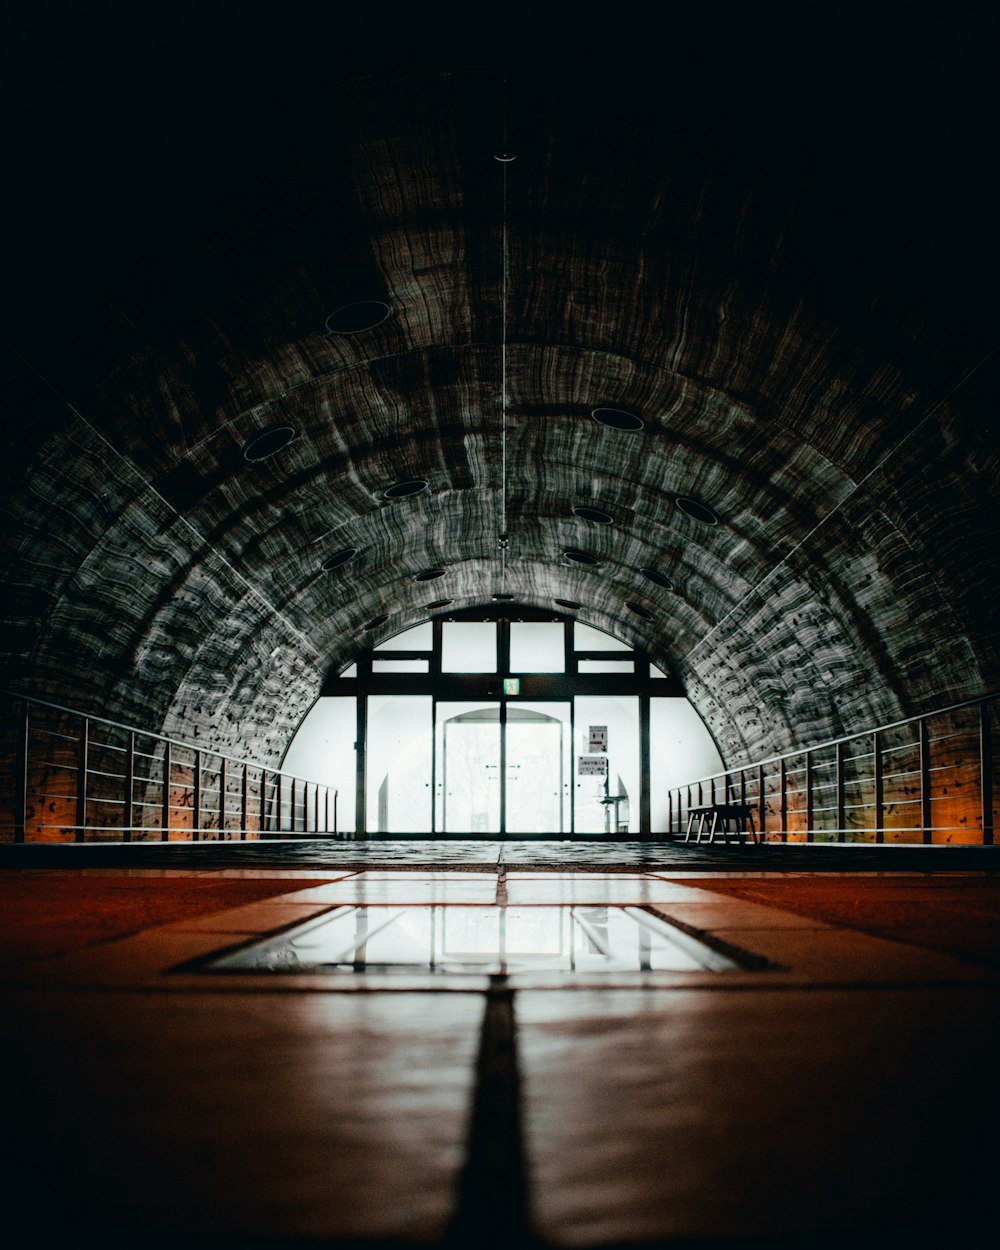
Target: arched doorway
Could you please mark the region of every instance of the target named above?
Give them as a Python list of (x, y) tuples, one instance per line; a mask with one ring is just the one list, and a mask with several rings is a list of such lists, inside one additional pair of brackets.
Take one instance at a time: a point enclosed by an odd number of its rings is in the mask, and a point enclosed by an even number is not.
[(713, 771), (722, 764), (710, 735), (675, 682), (636, 647), (568, 617), (505, 605), (439, 616), (363, 651), (343, 674), (330, 680), (292, 743), (285, 761), (339, 788), (340, 828), (358, 836), (525, 837), (638, 837), (666, 828), (666, 785)]

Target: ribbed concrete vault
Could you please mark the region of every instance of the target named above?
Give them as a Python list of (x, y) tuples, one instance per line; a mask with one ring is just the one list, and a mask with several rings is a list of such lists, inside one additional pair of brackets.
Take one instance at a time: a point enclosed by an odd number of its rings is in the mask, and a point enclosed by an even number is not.
[[(4, 686), (276, 760), (325, 680), (365, 644), (425, 619), (429, 600), (472, 606), (501, 591), (535, 607), (575, 599), (582, 619), (642, 645), (680, 679), (731, 763), (981, 693), (1000, 685), (996, 595), (1000, 471), (994, 422), (997, 312), (988, 294), (996, 273), (985, 59), (973, 30), (853, 28), (849, 13), (806, 22), (774, 6), (624, 6), (607, 29), (584, 9), (510, 10), (474, 30), (462, 10), (382, 10), (368, 21), (334, 6), (242, 18), (237, 32), (219, 15), (103, 33), (64, 29), (42, 55), (39, 30), (22, 30), (17, 176), (7, 317)], [(393, 315), (361, 334), (329, 333), (328, 315), (353, 301), (388, 302)], [(287, 423), (297, 436), (276, 455), (250, 464), (241, 450), (258, 433)], [(641, 414), (641, 432), (610, 430), (589, 416), (601, 404)], [(388, 485), (417, 476), (429, 489), (408, 499), (385, 500)], [(678, 496), (708, 504), (720, 523), (707, 526), (676, 506)], [(576, 519), (577, 504), (606, 510), (612, 526)], [(320, 566), (344, 547), (358, 554), (333, 572)], [(599, 566), (567, 563), (567, 547), (591, 552)], [(430, 566), (448, 570), (430, 586), (412, 579)], [(505, 527), (510, 540), (504, 581), (497, 546)], [(639, 568), (662, 572), (672, 590), (645, 580)]]

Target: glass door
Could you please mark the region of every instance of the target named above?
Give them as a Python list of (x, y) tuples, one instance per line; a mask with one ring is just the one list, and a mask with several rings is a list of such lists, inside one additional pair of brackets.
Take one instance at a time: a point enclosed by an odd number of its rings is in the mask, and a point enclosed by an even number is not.
[(504, 824), (507, 835), (535, 833), (556, 835), (571, 831), (570, 793), (571, 757), (570, 703), (537, 703), (507, 703), (504, 728), (505, 748)]
[(539, 833), (557, 835), (571, 830), (571, 741), (569, 703), (519, 704), (438, 702), (436, 720), (436, 828), (440, 833), (491, 835)]
[(500, 706), (499, 702), (478, 704), (438, 702), (437, 707), (435, 743), (436, 753), (436, 829), (440, 833), (497, 834), (501, 833), (501, 741)]

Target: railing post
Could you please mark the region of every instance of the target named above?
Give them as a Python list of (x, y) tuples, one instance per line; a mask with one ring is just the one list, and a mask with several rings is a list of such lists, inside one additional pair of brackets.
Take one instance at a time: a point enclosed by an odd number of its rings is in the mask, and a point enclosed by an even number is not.
[(267, 831), (267, 769), (262, 767), (261, 772), (260, 820), (259, 837), (262, 839)]
[(18, 738), (15, 783), (14, 826), (14, 843), (24, 844), (26, 833), (29, 759), (30, 705), (25, 699), (22, 703), (22, 714)]
[(195, 749), (194, 758), (192, 833), (192, 841), (200, 840), (201, 803), (202, 763), (201, 749)]
[(930, 750), (929, 735), (926, 720), (922, 718), (919, 722), (920, 801), (921, 807), (921, 821), (923, 833), (922, 839), (925, 844), (932, 842), (932, 831), (931, 827), (932, 817), (930, 785)]
[(134, 754), (135, 750), (135, 732), (130, 730), (127, 739), (124, 785), (123, 836), (123, 841), (130, 843), (133, 821)]
[(220, 756), (219, 785), (219, 821), (218, 840), (225, 840), (227, 835), (226, 814), (227, 762), (225, 756)]
[(757, 770), (758, 776), (759, 835), (763, 843), (766, 839), (766, 797), (764, 768), (763, 764), (759, 764)]
[(339, 790), (334, 790), (334, 825), (333, 832), (336, 837), (338, 834), (338, 826), (339, 810), (338, 806), (339, 794)]
[(739, 801), (741, 805), (746, 806), (746, 778), (744, 769), (742, 767), (739, 772), (740, 782), (740, 797)]
[(171, 758), (171, 743), (167, 740), (164, 745), (162, 791), (161, 800), (161, 840), (166, 842), (169, 838), (170, 818), (171, 807), (170, 796), (172, 763)]
[(787, 769), (785, 756), (780, 758), (779, 765), (780, 805), (780, 830), (782, 842), (787, 842)]
[(297, 808), (297, 779), (293, 777), (291, 781), (290, 816), (290, 832), (296, 832)]
[(846, 842), (846, 826), (845, 781), (843, 743), (839, 741), (836, 746), (836, 803), (837, 837), (838, 842)]
[(982, 820), (982, 833), (984, 845), (992, 845), (994, 840), (993, 831), (993, 778), (992, 755), (992, 730), (987, 702), (982, 702), (979, 707), (980, 715), (980, 769)]
[(320, 789), (318, 781), (315, 785), (314, 798), (314, 833), (320, 832), (319, 811), (319, 795)]
[(275, 832), (282, 832), (283, 816), (283, 774), (279, 771), (276, 775), (276, 806), (275, 811), (276, 823)]
[(876, 729), (873, 733), (873, 764), (875, 839), (876, 843), (884, 843), (884, 787), (883, 762), (880, 732)]
[(84, 829), (86, 824), (87, 808), (88, 763), (89, 747), (89, 719), (84, 717), (79, 743), (77, 778), (75, 842), (84, 842)]
[(673, 837), (673, 791), (668, 789), (668, 804), (667, 827), (667, 836)]
[(713, 807), (716, 803), (716, 778), (713, 776), (710, 781), (710, 802)]
[(811, 750), (807, 750), (805, 754), (805, 781), (806, 803), (806, 840), (810, 843), (814, 841), (813, 827), (814, 817), (813, 782), (813, 759)]
[(324, 786), (324, 803), (325, 807), (324, 818), (324, 833), (330, 833), (330, 793), (329, 786)]
[(244, 761), (241, 791), (241, 817), (240, 840), (246, 840), (247, 834), (249, 799), (249, 782), (248, 778), (249, 768), (249, 764)]

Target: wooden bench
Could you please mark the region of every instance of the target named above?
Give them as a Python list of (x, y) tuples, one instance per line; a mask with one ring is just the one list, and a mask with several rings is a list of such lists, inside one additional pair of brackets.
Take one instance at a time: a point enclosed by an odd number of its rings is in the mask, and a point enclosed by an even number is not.
[(684, 842), (691, 842), (693, 832), (695, 843), (702, 843), (704, 834), (706, 843), (715, 843), (717, 833), (728, 844), (733, 837), (739, 845), (748, 843), (759, 844), (759, 837), (755, 829), (752, 806), (748, 804), (711, 804), (689, 808)]

